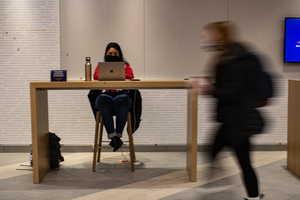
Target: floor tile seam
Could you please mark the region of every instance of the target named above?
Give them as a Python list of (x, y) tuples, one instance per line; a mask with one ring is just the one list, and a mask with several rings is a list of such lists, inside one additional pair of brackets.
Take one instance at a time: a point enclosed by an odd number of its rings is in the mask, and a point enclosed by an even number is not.
[[(296, 195), (288, 199), (289, 200), (296, 200), (294, 198), (298, 196), (300, 196), (298, 195), (300, 194)], [(298, 199), (300, 199), (299, 197)]]
[[(197, 187), (201, 185), (207, 184), (207, 183), (216, 181), (217, 180), (222, 179), (225, 177), (229, 177), (233, 175), (238, 174), (233, 172), (225, 175), (224, 175), (221, 177), (207, 181), (189, 182), (180, 183), (164, 189), (160, 189), (159, 192), (164, 191), (164, 196), (160, 196), (160, 198), (171, 195), (175, 192), (170, 192), (167, 194), (166, 190), (167, 191), (171, 190), (174, 191), (174, 188), (176, 188), (176, 192), (175, 193), (181, 192), (183, 191)], [(108, 193), (112, 192), (113, 193), (109, 195), (111, 196), (115, 196), (113, 197), (116, 198), (115, 191), (123, 187), (122, 185), (121, 187), (107, 190), (105, 191), (100, 192), (97, 194), (93, 194), (99, 196), (99, 195), (103, 195), (103, 192)], [(134, 189), (136, 188), (132, 187), (129, 192), (132, 190), (136, 190)], [(88, 196), (88, 198), (92, 198), (92, 196)], [(150, 194), (153, 195), (153, 192)], [(128, 184), (127, 186), (124, 187), (128, 187)], [(121, 194), (120, 199), (122, 196)], [(168, 180), (171, 181), (173, 180)], [(179, 190), (180, 187), (180, 192)]]
[[(120, 200), (121, 199), (125, 192), (126, 194), (128, 191), (128, 189), (124, 189), (112, 188), (114, 189), (109, 189), (104, 191), (98, 192), (92, 194), (86, 195), (80, 196), (82, 197), (75, 198), (72, 200), (83, 200), (87, 199), (92, 200), (98, 200), (99, 198), (100, 195), (102, 197), (100, 198), (106, 199), (110, 199), (110, 197), (113, 197), (114, 199), (118, 199), (117, 196), (121, 196)], [(104, 194), (107, 193), (107, 191), (110, 191), (113, 190), (113, 192), (112, 193)]]
[(245, 190), (243, 193), (244, 194), (239, 194), (233, 193), (229, 191), (224, 191), (223, 193), (227, 194), (228, 195), (234, 196), (238, 198), (242, 199), (247, 197), (246, 192)]
[[(184, 188), (183, 191), (189, 189), (193, 188), (194, 187), (190, 187), (186, 188)], [(228, 176), (226, 177), (230, 177), (230, 176), (238, 174), (239, 173), (232, 173), (234, 174)], [(211, 181), (213, 181), (220, 180), (220, 176), (218, 179), (214, 180)], [(185, 187), (186, 187), (186, 183), (182, 183), (185, 184)], [(178, 188), (178, 185), (175, 187)], [(204, 184), (208, 183), (206, 182), (207, 183), (202, 183)], [(268, 164), (270, 164), (269, 162)], [(198, 183), (197, 185), (199, 185)], [(262, 166), (263, 166), (263, 165), (262, 164)], [(196, 186), (195, 185), (195, 187), (196, 187)], [(177, 191), (178, 191), (178, 190), (177, 189)], [(177, 192), (176, 191), (176, 193), (177, 193)]]
[(246, 196), (246, 191), (242, 193), (244, 194), (238, 195), (240, 194), (233, 193), (227, 190), (226, 192), (226, 190), (221, 193), (224, 193), (228, 195), (233, 196), (234, 196), (234, 197), (242, 199), (242, 198), (246, 198), (247, 194)]
[[(237, 171), (235, 170), (230, 170), (230, 166), (229, 165), (231, 165), (237, 166), (236, 168), (239, 172), (241, 171), (239, 167), (238, 166), (238, 161), (237, 163), (236, 159), (235, 159), (226, 158), (222, 159), (218, 162), (222, 162), (226, 163), (226, 166), (222, 168), (221, 166), (219, 169), (225, 171)], [(273, 162), (277, 162), (278, 161), (278, 157), (277, 159), (275, 159), (271, 161), (267, 161), (263, 163), (258, 163), (254, 161), (253, 160), (253, 165), (256, 165), (255, 169), (256, 168), (273, 163)], [(206, 164), (198, 165), (197, 168), (197, 172), (202, 171), (203, 171), (204, 168), (209, 168), (211, 164), (209, 163), (204, 163)], [(235, 157), (234, 155), (233, 157)], [(228, 166), (228, 162), (229, 164)]]
[[(275, 185), (270, 185), (269, 183), (270, 188), (269, 188), (266, 190), (265, 191), (273, 190), (276, 191), (278, 190), (274, 189), (275, 188), (283, 186), (283, 185), (287, 183), (285, 182), (286, 183), (282, 183)], [(271, 175), (273, 175), (281, 171), (284, 171), (288, 169), (282, 169), (278, 171), (267, 175), (268, 176), (260, 176), (261, 181), (262, 180), (266, 178)], [(292, 181), (294, 180), (288, 180), (290, 181), (286, 181), (288, 182)], [(299, 193), (300, 195), (300, 190)], [(287, 194), (289, 193), (284, 193)], [(272, 164), (271, 162), (270, 164)], [(263, 167), (262, 165), (261, 167)]]
[(261, 161), (265, 161), (269, 158), (271, 157), (257, 159), (252, 157), (249, 159), (251, 159), (255, 162)]
[[(273, 191), (271, 190), (278, 192), (278, 190), (274, 189), (275, 188), (279, 187), (285, 184), (281, 184), (280, 186), (277, 186), (273, 188), (272, 189), (268, 189), (268, 191)], [(283, 192), (281, 191), (279, 192), (287, 195), (291, 195), (291, 193)], [(292, 197), (298, 196), (300, 194), (300, 190), (299, 193), (295, 194), (293, 194), (294, 196)]]
[(275, 156), (271, 156), (267, 158), (266, 158), (263, 160), (272, 161), (274, 159), (278, 160), (276, 159), (280, 158), (283, 159), (288, 157), (285, 155), (279, 155), (281, 156), (277, 155)]
[[(290, 180), (289, 180), (284, 183), (280, 184), (280, 186), (282, 186), (286, 184), (295, 180), (296, 179), (300, 179), (297, 177), (291, 177)], [(300, 193), (300, 185), (299, 187), (299, 195)], [(292, 185), (294, 185), (293, 183)], [(277, 185), (276, 187), (278, 187)]]
[(260, 160), (262, 159), (266, 159), (270, 157), (282, 156), (286, 157), (287, 156), (286, 152), (282, 153), (284, 152), (279, 152), (275, 154), (276, 153), (272, 153), (266, 154), (268, 153), (264, 154), (258, 154), (258, 155), (253, 152), (250, 153), (252, 153), (251, 157), (252, 159), (256, 159)]
[[(229, 157), (228, 157), (221, 159), (216, 160), (216, 162), (220, 163), (221, 166), (223, 164), (221, 163), (226, 163), (226, 166), (231, 165), (236, 165), (237, 163), (236, 156), (231, 156)], [(211, 167), (211, 163), (203, 163), (205, 164), (198, 165), (197, 168), (198, 169), (204, 167)]]
[[(259, 166), (256, 166), (256, 168), (270, 164), (271, 164), (278, 161), (285, 159), (287, 158), (275, 158), (277, 159), (273, 159), (272, 161), (267, 161), (267, 163), (263, 164), (256, 164)], [(255, 164), (255, 160), (254, 163), (252, 164)]]
[[(93, 160), (92, 155), (90, 159), (88, 157), (86, 161), (81, 160), (83, 159), (79, 160), (73, 160), (75, 159), (71, 157), (70, 159), (72, 162), (73, 163), (68, 163), (67, 161), (68, 157), (64, 157), (65, 159), (64, 163), (63, 161), (63, 166), (65, 167), (69, 167), (74, 165), (83, 164), (91, 163), (92, 165), (92, 158)], [(108, 157), (106, 158), (101, 158), (101, 161), (109, 159), (111, 159), (114, 157)], [(113, 156), (115, 157), (117, 156)]]
[[(109, 191), (105, 190), (107, 191), (103, 191), (106, 193), (108, 192), (108, 194), (104, 194), (101, 192), (98, 194), (100, 195), (103, 197), (113, 197), (118, 199), (119, 198), (123, 198), (121, 197), (125, 194), (123, 193), (134, 193), (136, 197), (137, 195), (140, 196), (141, 196), (145, 195), (146, 191), (148, 194), (149, 192), (153, 193), (153, 191), (161, 191), (160, 189), (156, 188), (141, 188), (137, 190), (136, 188), (115, 188), (113, 189), (109, 189)], [(93, 196), (89, 195), (88, 196), (89, 200), (91, 197), (91, 199), (96, 199), (98, 195), (97, 193), (95, 197), (96, 198), (94, 198), (94, 194)], [(120, 190), (125, 192), (119, 192)], [(117, 195), (116, 197), (116, 193), (118, 193)], [(83, 198), (79, 198), (77, 199), (81, 199)], [(85, 198), (84, 196), (83, 200)]]
[[(285, 170), (288, 170), (288, 171), (294, 178), (300, 182), (300, 177), (297, 177), (297, 176), (287, 169)], [(293, 180), (289, 180), (291, 181), (287, 181), (290, 182), (295, 181)]]
[(129, 184), (121, 186), (120, 185), (121, 189), (135, 190), (138, 189), (154, 189), (156, 188), (151, 188), (154, 186), (158, 184), (165, 183), (166, 181), (170, 181), (169, 180), (159, 179), (155, 179), (158, 181), (154, 181), (149, 184), (150, 183), (145, 184), (137, 183)]
[[(29, 197), (30, 199), (39, 200), (43, 199), (44, 196), (45, 198), (45, 194), (34, 195), (30, 195), (29, 193)], [(66, 193), (64, 192), (68, 189), (60, 190), (59, 191), (57, 190), (50, 189), (56, 192), (58, 193), (54, 196), (57, 196), (61, 194), (59, 193)], [(79, 196), (83, 194), (80, 194), (80, 193), (76, 191), (72, 191), (72, 195), (75, 194), (74, 196)], [(57, 198), (58, 200), (61, 199), (65, 199), (64, 197), (62, 198)], [(51, 195), (53, 194), (46, 194), (50, 196)], [(66, 198), (69, 199), (70, 199), (70, 197)], [(52, 198), (56, 198), (54, 197), (52, 196)]]
[[(150, 200), (155, 199), (159, 199), (164, 198), (168, 196), (170, 196), (174, 194), (182, 192), (186, 190), (185, 188), (176, 188), (176, 189), (175, 193), (173, 188), (169, 188), (171, 189), (158, 190), (158, 192), (148, 192), (143, 195), (144, 199), (148, 199)], [(141, 199), (137, 197), (133, 199), (131, 200), (141, 200)]]
[(19, 165), (26, 164), (24, 163), (17, 163), (19, 164), (15, 164), (4, 167), (0, 167), (1, 174), (0, 179), (1, 180), (7, 179), (9, 178), (13, 178), (19, 176), (27, 175), (32, 173), (32, 171), (28, 170), (18, 170), (16, 169), (20, 169), (23, 167)]
[(0, 169), (1, 171), (6, 169), (10, 169), (16, 167), (17, 168), (22, 166), (19, 165), (30, 165), (30, 164), (29, 160), (28, 162), (20, 162), (12, 164), (1, 166), (0, 165)]
[[(0, 199), (4, 198), (3, 199), (3, 200), (7, 199), (2, 197), (8, 197), (13, 195), (20, 194), (23, 196), (25, 196), (29, 198), (27, 199), (31, 199), (33, 198), (29, 196), (24, 194), (22, 191), (18, 191), (20, 192), (15, 193), (17, 192), (11, 193), (1, 197)], [(25, 191), (26, 191), (26, 190), (25, 189)]]
[[(6, 182), (8, 181), (5, 182), (6, 184), (2, 186), (0, 186), (0, 191), (3, 190), (8, 190), (6, 189), (2, 189), (4, 188), (8, 188), (6, 187), (13, 186), (9, 188), (14, 188), (14, 186), (19, 184), (28, 188), (34, 189), (33, 188), (35, 187), (25, 184), (26, 183), (14, 182)], [(19, 189), (14, 189), (14, 191), (16, 191)]]
[[(256, 167), (257, 169), (258, 167), (262, 167), (266, 165), (268, 165), (274, 163), (274, 162), (271, 162), (271, 163), (266, 164)], [(232, 175), (233, 176), (240, 173), (236, 173)], [(228, 178), (232, 176), (229, 176), (225, 178)], [(272, 187), (272, 188), (278, 187), (278, 186)], [(231, 195), (233, 195), (231, 193), (227, 193)], [(215, 181), (221, 180), (219, 179)], [(286, 184), (284, 183), (280, 185)], [(242, 195), (241, 198), (242, 198)], [(275, 161), (276, 162), (276, 161)], [(284, 169), (283, 170), (284, 170)], [(281, 171), (281, 170), (280, 170)], [(291, 181), (292, 181), (292, 180)], [(300, 192), (299, 192), (300, 193)]]
[[(168, 196), (185, 191), (196, 187), (199, 187), (200, 185), (207, 184), (207, 181), (200, 181), (198, 182), (186, 182), (174, 185), (168, 188), (166, 188), (162, 190), (160, 189), (159, 193), (163, 193), (164, 195), (159, 197), (162, 198)], [(208, 181), (208, 182), (212, 182), (220, 179), (218, 178)], [(229, 175), (225, 175), (225, 177), (233, 175), (231, 174)], [(169, 190), (170, 192), (172, 194), (167, 194)], [(176, 189), (176, 191), (174, 194), (174, 189)]]
[(265, 176), (263, 177), (267, 178), (276, 174), (287, 171), (289, 169), (285, 168), (283, 168), (277, 171), (273, 172), (272, 173)]
[(263, 158), (259, 158), (255, 156), (251, 156), (251, 159), (254, 161), (266, 160), (267, 159), (279, 157), (284, 158), (286, 158), (286, 155), (285, 154), (282, 154), (278, 155), (264, 156)]

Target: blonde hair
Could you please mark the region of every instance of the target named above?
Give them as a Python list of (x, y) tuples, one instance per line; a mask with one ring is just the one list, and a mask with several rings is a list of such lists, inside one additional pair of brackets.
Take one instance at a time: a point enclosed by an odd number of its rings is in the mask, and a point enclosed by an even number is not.
[(233, 43), (237, 42), (236, 35), (236, 26), (232, 23), (234, 22), (228, 21), (222, 21), (218, 22), (214, 22), (206, 25), (203, 29), (206, 30), (215, 30), (222, 35), (222, 41), (224, 44)]

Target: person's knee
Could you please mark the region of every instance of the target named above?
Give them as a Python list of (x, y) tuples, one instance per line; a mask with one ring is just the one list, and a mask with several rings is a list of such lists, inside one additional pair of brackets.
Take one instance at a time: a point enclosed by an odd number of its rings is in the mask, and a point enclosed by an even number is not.
[(115, 104), (115, 108), (116, 112), (127, 112), (129, 109), (131, 105), (131, 101), (129, 97), (128, 96), (126, 97), (121, 97), (116, 100)]
[(99, 110), (104, 109), (113, 105), (113, 100), (111, 98), (104, 96), (99, 95), (96, 99), (95, 104)]
[(111, 97), (99, 95), (96, 99), (96, 102), (101, 103), (108, 103), (113, 101), (113, 99), (109, 98)]

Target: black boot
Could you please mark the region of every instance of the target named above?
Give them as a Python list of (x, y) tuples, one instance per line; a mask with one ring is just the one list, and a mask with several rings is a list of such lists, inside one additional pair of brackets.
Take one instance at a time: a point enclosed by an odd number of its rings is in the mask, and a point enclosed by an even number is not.
[(111, 137), (112, 142), (113, 148), (114, 146), (113, 152), (116, 152), (123, 144), (122, 140), (118, 137), (116, 136), (112, 138)]
[(109, 144), (109, 146), (113, 147), (114, 149), (114, 143), (112, 139)]

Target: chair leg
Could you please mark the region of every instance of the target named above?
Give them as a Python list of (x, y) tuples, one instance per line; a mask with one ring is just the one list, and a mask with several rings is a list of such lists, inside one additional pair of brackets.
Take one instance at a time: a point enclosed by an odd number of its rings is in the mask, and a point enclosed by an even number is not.
[(131, 120), (131, 116), (130, 112), (128, 112), (127, 127), (128, 136), (129, 140), (130, 153), (131, 169), (132, 173), (134, 170), (135, 154), (133, 139), (132, 133)]
[(98, 156), (97, 160), (98, 164), (100, 161), (100, 157), (102, 148), (102, 144), (103, 132), (103, 125), (102, 116), (100, 116), (100, 134), (99, 139), (98, 152)]
[(98, 138), (99, 126), (100, 116), (100, 112), (98, 111), (96, 115), (96, 123), (95, 132), (94, 147), (93, 160), (93, 164), (92, 171), (95, 172), (96, 170), (96, 159), (98, 146), (97, 141), (98, 143)]

